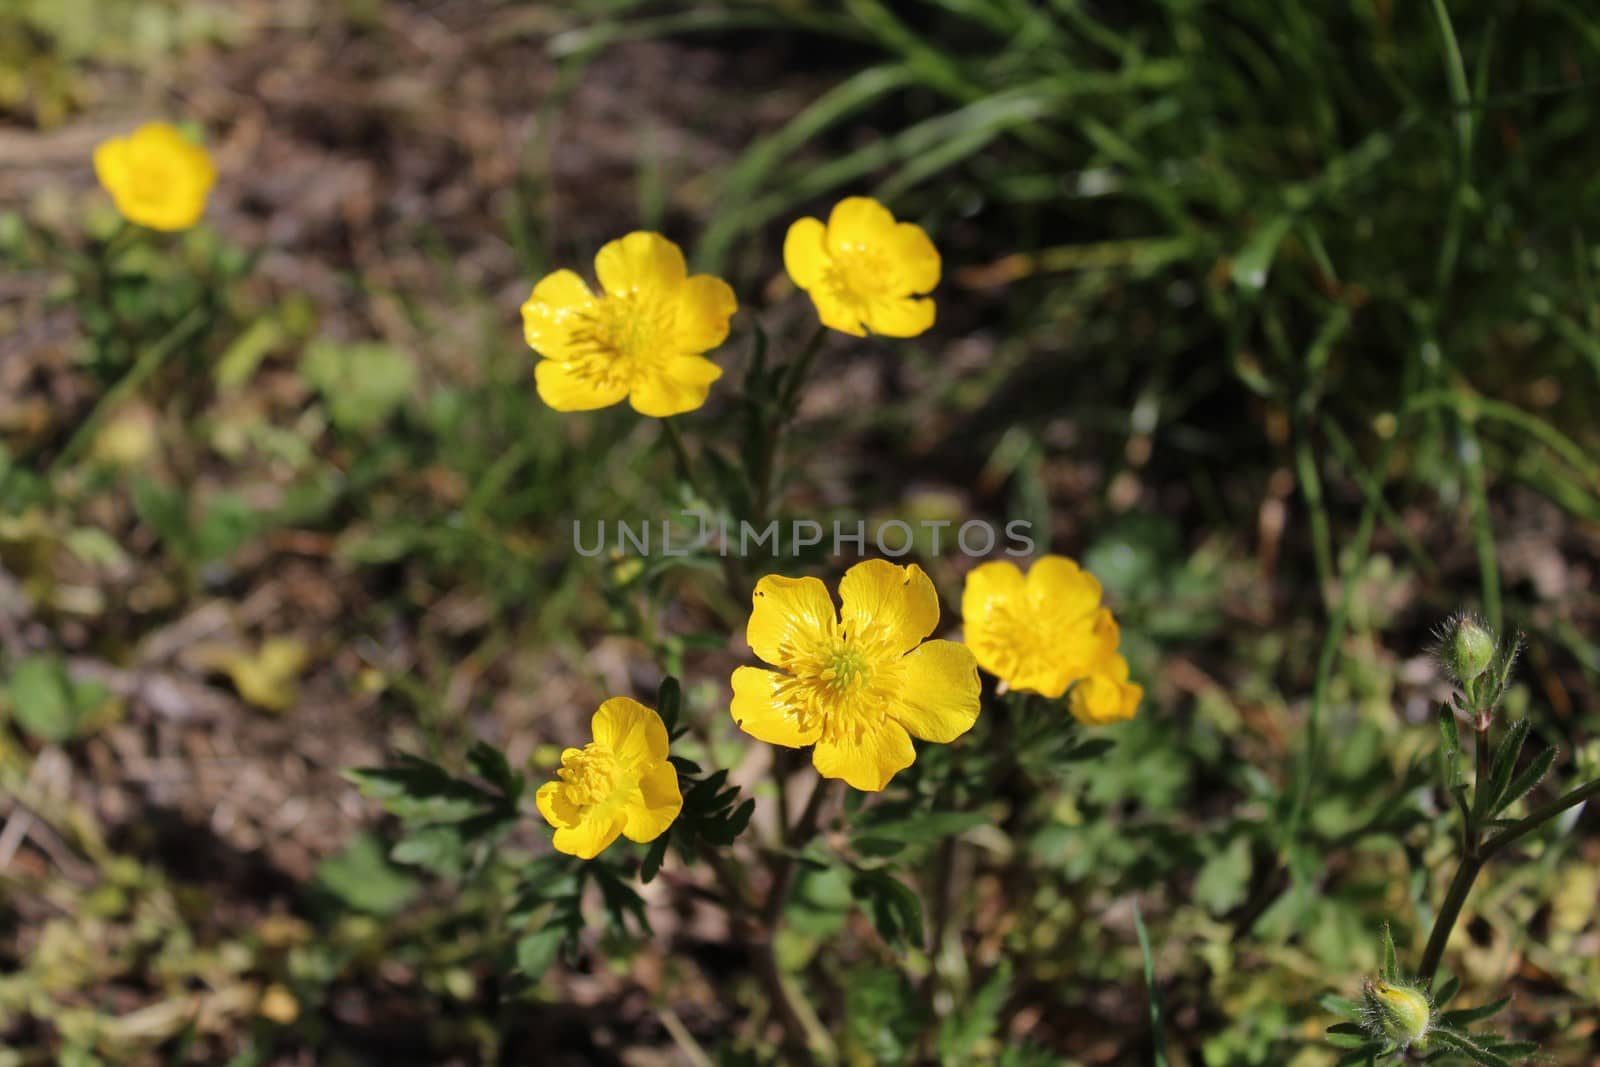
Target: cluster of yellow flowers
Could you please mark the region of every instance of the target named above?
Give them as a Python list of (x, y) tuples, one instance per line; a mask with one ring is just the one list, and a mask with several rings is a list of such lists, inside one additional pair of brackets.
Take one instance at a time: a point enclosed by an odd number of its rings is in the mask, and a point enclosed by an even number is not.
[[(910, 738), (939, 743), (953, 742), (975, 724), (980, 710), (980, 666), (1007, 688), (1061, 698), (1078, 721), (1095, 725), (1133, 718), (1142, 695), (1117, 649), (1118, 630), (1095, 579), (1071, 560), (1048, 554), (1026, 573), (1010, 562), (987, 562), (969, 574), (962, 597), (966, 643), (928, 639), (940, 626), (939, 598), (930, 579), (919, 567), (869, 559), (851, 567), (840, 581), (838, 606), (821, 580), (768, 575), (757, 583), (745, 637), (753, 653), (773, 669), (742, 665), (733, 672), (731, 716), (740, 729), (756, 739), (789, 748), (812, 747), (816, 771), (863, 791), (880, 791), (917, 757)], [(555, 847), (589, 859), (622, 834), (643, 843), (668, 828), (681, 806), (664, 728), (657, 713), (625, 698), (612, 698), (595, 714), (593, 744), (564, 752), (558, 778), (539, 791), (539, 809), (556, 829)]]
[[(731, 718), (750, 737), (787, 748), (812, 747), (816, 771), (865, 791), (879, 791), (917, 758), (911, 737), (941, 744), (953, 741), (974, 726), (980, 710), (979, 667), (996, 677), (1001, 687), (1061, 699), (1081, 723), (1100, 724), (1132, 718), (1142, 695), (1118, 649), (1119, 632), (1096, 579), (1067, 558), (1045, 555), (1025, 574), (1010, 561), (987, 562), (969, 573), (962, 596), (966, 643), (930, 639), (940, 625), (939, 596), (921, 568), (872, 559), (852, 566), (838, 584), (838, 607), (822, 580), (768, 575), (757, 583), (745, 637), (765, 667), (741, 666), (732, 674)], [(593, 410), (626, 400), (642, 415), (664, 418), (700, 408), (723, 371), (703, 355), (725, 341), (738, 301), (723, 279), (689, 274), (680, 247), (658, 234), (638, 231), (604, 245), (595, 258), (596, 289), (568, 269), (540, 279), (521, 311), (527, 343), (542, 357), (534, 370), (538, 395), (557, 411)], [(852, 335), (916, 336), (932, 327), (942, 260), (926, 233), (868, 197), (838, 202), (827, 219), (801, 218), (787, 231), (783, 259), (792, 282), (808, 294), (824, 327)], [(592, 742), (563, 752), (558, 777), (538, 790), (536, 801), (560, 851), (591, 859), (621, 836), (648, 843), (667, 829), (683, 807), (676, 771), (668, 758), (669, 735), (659, 713), (627, 697), (604, 701), (592, 719)], [(179, 231), (198, 222), (216, 175), (208, 154), (168, 124), (154, 123), (97, 148), (94, 168), (125, 219), (154, 229)]]
[[(703, 355), (725, 341), (738, 303), (726, 281), (706, 275), (689, 276), (680, 247), (657, 233), (635, 232), (603, 246), (595, 258), (596, 292), (571, 270), (559, 270), (540, 280), (521, 309), (526, 341), (542, 358), (534, 371), (539, 396), (556, 411), (584, 411), (611, 406), (625, 398), (640, 414), (664, 418), (701, 407), (722, 370)], [(935, 303), (925, 296), (940, 281), (941, 257), (924, 231), (914, 224), (897, 222), (887, 208), (871, 198), (852, 197), (835, 206), (827, 223), (805, 217), (791, 226), (784, 247), (785, 264), (792, 281), (811, 296), (824, 326), (853, 335), (917, 336), (934, 324)]]

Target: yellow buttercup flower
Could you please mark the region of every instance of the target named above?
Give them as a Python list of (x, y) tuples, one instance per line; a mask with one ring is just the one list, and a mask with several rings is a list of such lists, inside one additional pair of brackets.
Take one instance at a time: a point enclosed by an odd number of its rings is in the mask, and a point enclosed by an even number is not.
[(689, 276), (679, 246), (656, 233), (636, 232), (602, 246), (594, 262), (600, 292), (594, 294), (576, 272), (561, 269), (539, 281), (521, 310), (527, 343), (542, 357), (535, 370), (537, 392), (550, 407), (564, 412), (604, 408), (627, 398), (635, 410), (647, 416), (665, 417), (693, 410), (704, 404), (711, 385), (723, 370), (701, 354), (723, 343), (737, 305), (732, 289), (722, 280), (708, 275)]
[(978, 717), (980, 689), (973, 653), (956, 641), (923, 641), (939, 624), (939, 602), (931, 581), (920, 568), (869, 559), (850, 568), (838, 585), (842, 607), (837, 612), (825, 584), (816, 578), (763, 577), (756, 586), (746, 639), (758, 657), (779, 671), (740, 666), (732, 675), (732, 717), (743, 731), (762, 741), (793, 748), (815, 745), (812, 762), (823, 777), (840, 778), (859, 790), (878, 791), (916, 758), (910, 736), (947, 744), (968, 730)]
[(941, 273), (940, 255), (925, 232), (913, 223), (897, 222), (889, 210), (873, 198), (853, 197), (841, 201), (833, 208), (826, 225), (816, 218), (802, 218), (789, 227), (784, 246), (785, 267), (794, 283), (811, 296), (824, 326), (860, 337), (870, 333), (896, 337), (914, 337), (932, 327), (935, 317), (934, 301), (924, 296), (937, 286)]
[(668, 759), (668, 732), (658, 713), (632, 699), (617, 696), (604, 702), (592, 718), (593, 741), (581, 749), (571, 748), (564, 750), (556, 780), (542, 785), (535, 796), (538, 810), (555, 830), (553, 844), (559, 852), (591, 860), (620, 836), (639, 843), (649, 842), (667, 830), (683, 807), (676, 770)]
[(1127, 662), (1121, 655), (1114, 654), (1085, 678), (1074, 684), (1069, 695), (1068, 706), (1073, 716), (1085, 725), (1102, 725), (1134, 718), (1143, 693), (1142, 687), (1129, 682), (1129, 670)]
[(94, 168), (99, 181), (111, 196), (119, 213), (130, 222), (161, 231), (180, 231), (194, 226), (201, 218), (217, 174), (209, 153), (170, 124), (158, 122), (143, 125), (126, 137), (113, 138), (100, 144), (94, 152)]
[(1101, 583), (1070, 559), (1049, 554), (1034, 562), (1026, 576), (1013, 562), (992, 561), (975, 568), (967, 577), (962, 600), (966, 642), (975, 654), (979, 665), (1014, 689), (1033, 691), (1053, 699), (1065, 694), (1067, 687), (1099, 670), (1116, 650), (1120, 633), (1109, 610), (1101, 606)]

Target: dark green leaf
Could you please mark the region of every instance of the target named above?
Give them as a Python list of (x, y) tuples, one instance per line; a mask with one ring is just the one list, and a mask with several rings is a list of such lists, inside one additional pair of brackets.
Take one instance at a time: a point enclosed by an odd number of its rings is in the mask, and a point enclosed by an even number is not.
[(1464, 1054), (1482, 1067), (1513, 1067), (1513, 1061), (1486, 1048), (1462, 1032), (1445, 1027), (1440, 1027), (1432, 1030), (1432, 1038), (1434, 1042), (1450, 1047)]
[(1441, 1021), (1444, 1025), (1460, 1028), (1496, 1015), (1510, 1003), (1511, 998), (1508, 996), (1478, 1007), (1445, 1012), (1441, 1017)]
[(359, 787), (364, 795), (380, 801), (389, 812), (404, 820), (414, 822), (459, 822), (481, 814), (497, 805), (496, 798), (473, 785), (456, 779), (438, 765), (414, 756), (401, 756), (399, 766), (348, 770), (343, 775)]
[(1355, 1016), (1359, 1014), (1361, 1008), (1354, 1001), (1332, 994), (1327, 994), (1319, 999), (1319, 1005), (1326, 1011), (1332, 1014)]
[(531, 981), (537, 981), (555, 962), (566, 937), (566, 931), (560, 928), (547, 927), (518, 939), (516, 946), (517, 970)]
[(354, 840), (342, 853), (324, 860), (317, 868), (316, 881), (325, 890), (355, 910), (383, 916), (396, 914), (408, 904), (419, 889), (418, 881), (389, 863), (378, 840), (370, 835), (362, 835)]
[(908, 818), (863, 827), (856, 832), (853, 840), (908, 843), (932, 842), (992, 822), (989, 816), (981, 812), (934, 812)]
[(640, 879), (643, 884), (649, 884), (655, 877), (659, 871), (664, 861), (671, 836), (670, 828), (652, 841), (641, 863), (640, 870)]
[(1384, 981), (1392, 983), (1398, 981), (1400, 976), (1396, 950), (1389, 924), (1385, 923), (1383, 927), (1381, 946), (1381, 960), (1380, 975)]
[(442, 877), (454, 877), (459, 875), (465, 865), (465, 845), (459, 832), (452, 826), (429, 826), (415, 829), (396, 844), (390, 852), (390, 858), (397, 863), (421, 866)]
[(681, 685), (675, 677), (667, 676), (660, 683), (657, 699), (657, 710), (671, 735), (678, 726), (682, 710), (682, 694)]
[(513, 771), (502, 751), (480, 740), (473, 745), (467, 756), (468, 765), (474, 772), (501, 791), (509, 802), (515, 803), (520, 797), (524, 783), (523, 777)]
[(1116, 747), (1116, 742), (1108, 738), (1094, 738), (1077, 745), (1070, 749), (1063, 758), (1063, 762), (1079, 762), (1097, 759), (1107, 754)]
[(868, 913), (880, 935), (890, 945), (921, 945), (923, 933), (921, 903), (916, 893), (884, 870), (858, 871), (852, 883), (853, 891)]
[(1359, 1047), (1347, 1053), (1336, 1062), (1336, 1067), (1351, 1067), (1355, 1065), (1373, 1062), (1377, 1057), (1385, 1055), (1392, 1051), (1391, 1047), (1382, 1042), (1373, 1041)]
[(1553, 747), (1544, 747), (1523, 770), (1512, 779), (1498, 800), (1491, 814), (1498, 814), (1525, 796), (1538, 785), (1549, 772), (1557, 757), (1559, 751)]
[(1524, 742), (1531, 726), (1530, 720), (1526, 718), (1513, 722), (1493, 755), (1487, 783), (1479, 781), (1474, 799), (1473, 814), (1477, 817), (1486, 817), (1499, 810), (1500, 800), (1508, 788)]

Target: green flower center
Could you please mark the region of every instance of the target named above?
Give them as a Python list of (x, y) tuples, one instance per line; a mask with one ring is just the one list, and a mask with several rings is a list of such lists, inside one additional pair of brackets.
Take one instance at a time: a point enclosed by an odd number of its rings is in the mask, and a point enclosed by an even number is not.
[(859, 646), (843, 643), (836, 647), (826, 659), (818, 677), (829, 688), (839, 693), (870, 684), (873, 672), (871, 660)]

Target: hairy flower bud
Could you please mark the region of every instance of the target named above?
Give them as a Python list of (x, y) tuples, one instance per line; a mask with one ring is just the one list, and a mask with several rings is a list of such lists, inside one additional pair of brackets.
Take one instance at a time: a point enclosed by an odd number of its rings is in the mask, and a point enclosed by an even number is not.
[(1469, 615), (1458, 615), (1445, 625), (1440, 651), (1448, 669), (1463, 683), (1473, 681), (1485, 673), (1493, 665), (1497, 652), (1497, 637), (1481, 621)]
[(1363, 1014), (1371, 1031), (1389, 1039), (1403, 1049), (1422, 1041), (1428, 1035), (1432, 1022), (1432, 1006), (1424, 992), (1406, 985), (1394, 984), (1380, 980), (1366, 982), (1363, 988)]

